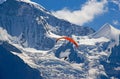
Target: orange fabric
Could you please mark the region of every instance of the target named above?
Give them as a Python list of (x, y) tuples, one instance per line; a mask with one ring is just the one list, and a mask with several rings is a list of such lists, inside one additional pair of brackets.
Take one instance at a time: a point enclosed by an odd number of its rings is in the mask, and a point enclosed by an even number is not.
[(65, 39), (69, 41), (75, 45), (77, 48), (78, 46), (78, 45), (76, 41), (69, 37), (65, 36), (64, 37), (58, 38), (56, 41), (56, 42), (61, 39)]

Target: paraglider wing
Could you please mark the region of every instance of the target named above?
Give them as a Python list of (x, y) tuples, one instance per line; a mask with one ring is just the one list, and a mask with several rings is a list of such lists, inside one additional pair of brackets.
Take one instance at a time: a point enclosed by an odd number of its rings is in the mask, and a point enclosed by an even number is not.
[(72, 43), (77, 47), (78, 47), (78, 45), (76, 41), (69, 37), (65, 36), (64, 37), (58, 38), (56, 41), (56, 42), (61, 39), (65, 39)]

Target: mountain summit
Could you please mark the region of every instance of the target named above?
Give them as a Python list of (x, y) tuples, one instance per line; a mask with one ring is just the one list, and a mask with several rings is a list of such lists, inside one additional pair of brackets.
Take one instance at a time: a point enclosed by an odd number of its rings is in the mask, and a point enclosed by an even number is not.
[(103, 25), (100, 30), (99, 30), (92, 35), (94, 38), (105, 37), (109, 39), (117, 41), (118, 44), (119, 42), (119, 40), (120, 30), (119, 30), (115, 28), (111, 25), (107, 23)]

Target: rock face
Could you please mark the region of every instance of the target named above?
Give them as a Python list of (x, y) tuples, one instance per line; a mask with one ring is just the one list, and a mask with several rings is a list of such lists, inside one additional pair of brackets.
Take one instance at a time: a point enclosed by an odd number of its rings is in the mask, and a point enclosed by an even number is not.
[(119, 73), (120, 75), (120, 35), (119, 37), (119, 45), (115, 45), (113, 48), (112, 47), (111, 54), (108, 59), (109, 62), (102, 62), (103, 65), (105, 69), (105, 71), (109, 77), (114, 77), (119, 79), (120, 77)]
[(71, 36), (72, 34), (79, 35), (87, 35), (94, 32), (94, 30), (88, 27), (82, 27), (75, 25), (63, 20), (59, 19), (55, 17), (48, 11), (41, 6), (36, 3), (28, 1), (29, 2), (22, 0), (8, 0), (0, 4), (0, 27), (2, 27), (7, 30), (7, 31), (10, 35), (19, 37), (19, 39), (17, 40), (21, 41), (20, 44), (27, 47), (32, 47), (38, 49), (46, 50), (51, 49), (54, 45), (54, 40), (46, 36), (46, 33), (48, 30), (56, 34), (60, 35), (64, 35)]
[(42, 79), (41, 75), (40, 77), (40, 72), (39, 71), (35, 69), (30, 67), (30, 66), (25, 63), (24, 62), (24, 61), (17, 56), (12, 54), (8, 49), (5, 48), (7, 47), (3, 47), (5, 46), (1, 44), (0, 47), (0, 63), (1, 61), (0, 66), (0, 79)]

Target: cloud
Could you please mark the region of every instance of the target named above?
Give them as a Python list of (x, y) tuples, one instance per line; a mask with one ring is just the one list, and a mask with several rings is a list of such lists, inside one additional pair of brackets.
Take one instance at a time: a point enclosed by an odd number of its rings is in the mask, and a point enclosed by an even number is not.
[(113, 20), (113, 24), (115, 25), (119, 25), (119, 21), (117, 20)]
[(107, 11), (106, 7), (107, 1), (105, 0), (99, 1), (99, 2), (95, 0), (90, 0), (87, 2), (83, 5), (82, 5), (81, 9), (72, 11), (66, 8), (65, 8), (61, 10), (56, 11), (52, 11), (52, 14), (61, 19), (63, 19), (75, 24), (80, 25), (82, 25), (93, 20), (96, 16), (101, 14)]

